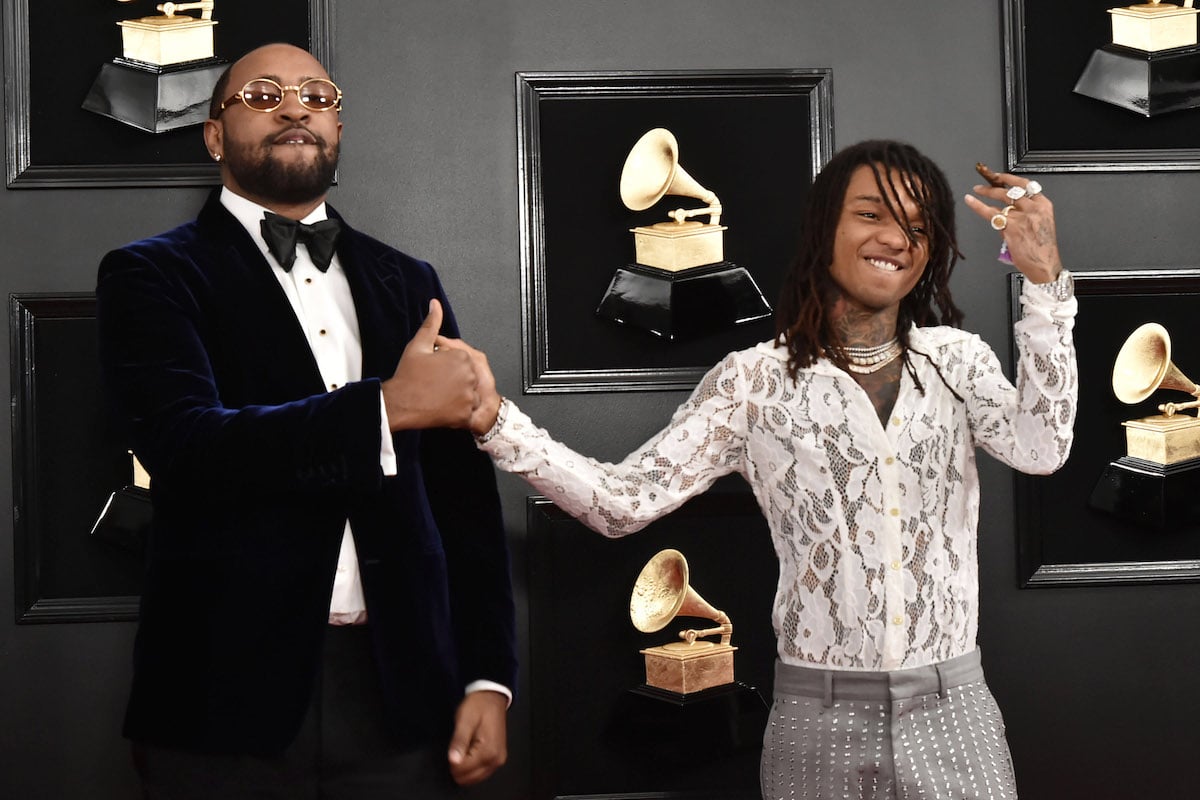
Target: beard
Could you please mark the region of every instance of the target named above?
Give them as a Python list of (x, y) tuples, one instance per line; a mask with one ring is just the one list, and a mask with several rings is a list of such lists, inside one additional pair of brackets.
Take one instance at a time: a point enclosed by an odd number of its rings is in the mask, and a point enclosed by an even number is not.
[(227, 142), (224, 153), (226, 165), (232, 176), (244, 190), (261, 199), (284, 204), (301, 204), (313, 201), (323, 196), (331, 187), (338, 166), (339, 148), (337, 144), (330, 145), (321, 137), (316, 137), (317, 158), (305, 163), (287, 163), (273, 157), (272, 147), (290, 147), (299, 145), (272, 145), (269, 140), (258, 145)]

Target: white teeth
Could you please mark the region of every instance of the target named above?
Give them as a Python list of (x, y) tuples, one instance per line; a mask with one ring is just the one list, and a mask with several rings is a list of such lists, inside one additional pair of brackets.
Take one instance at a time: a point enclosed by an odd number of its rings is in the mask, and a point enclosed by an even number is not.
[(899, 266), (892, 262), (876, 259), (867, 259), (870, 263), (881, 270), (890, 271), (899, 271)]

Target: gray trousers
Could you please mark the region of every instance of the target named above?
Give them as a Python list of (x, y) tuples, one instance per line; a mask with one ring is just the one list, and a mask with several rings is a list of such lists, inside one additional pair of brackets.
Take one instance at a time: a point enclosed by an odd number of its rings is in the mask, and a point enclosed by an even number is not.
[(765, 800), (1016, 800), (1016, 785), (1001, 714), (983, 676), (978, 650), (933, 666), (887, 672), (863, 672), (796, 667), (777, 662), (773, 707), (765, 733), (760, 779)]

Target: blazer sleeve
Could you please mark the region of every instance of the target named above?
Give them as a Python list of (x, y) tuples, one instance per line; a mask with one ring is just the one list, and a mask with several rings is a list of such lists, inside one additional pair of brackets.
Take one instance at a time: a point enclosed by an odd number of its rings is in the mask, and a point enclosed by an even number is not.
[[(421, 432), (420, 457), (428, 500), (446, 552), (455, 640), (463, 686), (475, 680), (490, 680), (516, 691), (517, 669), (514, 601), (512, 595), (510, 557), (493, 464), (488, 456), (477, 448), (470, 433), (462, 430), (432, 429)], [(442, 333), (450, 337), (460, 336), (455, 318), (440, 285), (435, 283), (435, 291), (446, 312)]]
[[(340, 488), (375, 489), (381, 482), (379, 380), (363, 380), (331, 392), (295, 393), (285, 401), (227, 407), (223, 401), (205, 333), (212, 321), (206, 317), (206, 292), (212, 288), (192, 260), (177, 253), (185, 248), (160, 245), (156, 247), (129, 247), (109, 253), (100, 264), (97, 287), (99, 343), (103, 381), (120, 417), (125, 419), (132, 448), (161, 487), (213, 488), (232, 493), (270, 490), (299, 492)], [(240, 359), (285, 358), (254, 341), (250, 333)]]

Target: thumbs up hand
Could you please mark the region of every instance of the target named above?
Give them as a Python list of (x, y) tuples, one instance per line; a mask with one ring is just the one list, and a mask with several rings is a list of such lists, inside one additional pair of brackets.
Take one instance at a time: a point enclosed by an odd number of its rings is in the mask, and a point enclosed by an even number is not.
[(437, 427), (466, 428), (471, 424), (472, 415), (479, 403), (478, 380), (472, 359), (468, 353), (460, 349), (439, 346), (439, 341), (446, 342), (437, 334), (444, 318), (440, 302), (431, 299), (428, 315), (403, 352), (393, 376), (381, 384), (390, 430), (433, 428)]

